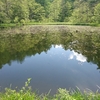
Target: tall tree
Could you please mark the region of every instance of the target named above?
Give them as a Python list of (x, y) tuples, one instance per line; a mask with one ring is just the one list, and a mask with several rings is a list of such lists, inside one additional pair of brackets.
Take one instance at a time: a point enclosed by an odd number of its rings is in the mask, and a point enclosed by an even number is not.
[(0, 0), (0, 22), (3, 23), (9, 23), (11, 19), (12, 11), (11, 7), (12, 3), (12, 1), (10, 0)]
[(74, 23), (100, 23), (100, 0), (0, 0), (0, 23), (16, 23), (21, 22), (23, 23), (29, 21), (42, 21), (51, 22), (56, 22), (60, 21), (61, 22), (66, 21), (64, 22), (70, 21)]
[(53, 21), (57, 22), (58, 21), (60, 12), (62, 0), (55, 0), (51, 3), (50, 7), (49, 20), (49, 21)]
[(59, 16), (59, 21), (64, 22), (62, 21), (66, 21), (64, 20), (68, 21), (70, 16), (71, 16), (71, 6), (70, 2), (67, 1), (66, 3), (66, 0), (62, 0), (61, 8)]
[(43, 20), (43, 19), (45, 16), (45, 11), (43, 7), (44, 6), (42, 6), (38, 3), (35, 2), (35, 0), (30, 1), (30, 0), (29, 1), (28, 5), (29, 9), (29, 18), (30, 20), (39, 21)]
[(92, 16), (91, 11), (87, 2), (82, 2), (84, 3), (81, 3), (79, 7), (74, 8), (72, 15), (70, 18), (70, 21), (74, 23), (79, 23), (77, 24), (82, 23), (90, 23), (91, 21)]
[(99, 23), (100, 25), (100, 3), (99, 3), (95, 6), (94, 11), (94, 15), (95, 17), (94, 16), (96, 23)]
[(13, 2), (13, 7), (12, 5), (13, 13), (12, 18), (14, 22), (17, 21), (15, 22), (19, 21), (17, 22), (26, 21), (28, 19), (29, 15), (29, 11), (27, 3), (28, 3), (27, 0), (15, 0), (15, 2)]

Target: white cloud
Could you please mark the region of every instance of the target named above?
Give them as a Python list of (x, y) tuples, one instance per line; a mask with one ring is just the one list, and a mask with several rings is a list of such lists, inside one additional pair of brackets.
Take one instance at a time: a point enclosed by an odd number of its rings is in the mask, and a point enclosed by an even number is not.
[(55, 45), (55, 48), (62, 48), (62, 45)]
[(75, 55), (71, 54), (68, 59), (70, 60), (74, 58), (74, 56)]
[(82, 62), (86, 62), (86, 57), (85, 57), (81, 54), (76, 53), (78, 52), (72, 51), (72, 55), (71, 53), (68, 59), (70, 59), (68, 60), (74, 59), (75, 56), (76, 60)]

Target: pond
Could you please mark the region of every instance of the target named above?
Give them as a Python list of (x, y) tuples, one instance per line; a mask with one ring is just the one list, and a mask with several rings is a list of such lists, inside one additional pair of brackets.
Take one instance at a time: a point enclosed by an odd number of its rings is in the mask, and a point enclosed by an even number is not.
[(39, 28), (34, 28), (36, 29), (35, 31), (31, 29), (33, 31), (31, 32), (24, 31), (27, 33), (17, 33), (18, 31), (11, 30), (4, 33), (4, 31), (1, 31), (0, 36), (0, 91), (3, 91), (5, 87), (10, 87), (14, 89), (17, 87), (19, 89), (24, 86), (25, 80), (26, 82), (28, 78), (32, 78), (30, 85), (32, 88), (32, 90), (41, 93), (48, 93), (51, 89), (51, 94), (52, 94), (56, 93), (58, 88), (64, 88), (68, 89), (73, 88), (71, 89), (76, 89), (77, 86), (81, 91), (88, 89), (89, 89), (95, 92), (98, 88), (99, 91), (100, 83), (100, 33), (95, 31), (90, 32), (76, 30), (72, 32), (72, 31), (67, 30), (66, 32), (64, 27), (62, 30), (58, 30), (54, 31), (50, 29), (49, 31), (43, 30)]

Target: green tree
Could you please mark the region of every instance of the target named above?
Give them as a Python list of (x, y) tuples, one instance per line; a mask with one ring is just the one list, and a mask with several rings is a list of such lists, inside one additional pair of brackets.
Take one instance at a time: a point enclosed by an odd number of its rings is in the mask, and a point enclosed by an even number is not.
[(90, 9), (88, 3), (84, 2), (82, 4), (81, 3), (79, 7), (74, 9), (71, 17), (70, 18), (70, 22), (76, 23), (80, 24), (78, 23), (90, 23), (91, 22), (92, 14)]
[(12, 10), (13, 12), (12, 18), (13, 22), (16, 22), (16, 18), (18, 22), (20, 22), (27, 21), (29, 17), (29, 11), (27, 3), (28, 3), (27, 0), (15, 0), (15, 2), (13, 2)]
[(70, 16), (71, 16), (71, 6), (70, 2), (67, 1), (66, 3), (66, 0), (62, 0), (62, 4), (59, 16), (59, 21), (63, 22), (64, 21), (68, 21)]
[(50, 8), (49, 17), (49, 21), (53, 21), (57, 22), (58, 21), (60, 12), (62, 0), (55, 0), (51, 3)]
[(36, 2), (42, 5), (43, 8), (44, 6), (45, 13), (45, 17), (48, 18), (49, 10), (50, 6), (49, 8), (51, 2), (54, 0), (35, 0)]
[(3, 23), (10, 23), (11, 19), (12, 11), (11, 7), (12, 3), (11, 0), (0, 0), (0, 22)]
[(57, 21), (64, 22), (62, 21), (68, 22), (70, 21), (74, 23), (100, 23), (100, 0), (0, 0), (0, 24), (5, 23), (23, 23), (30, 21), (35, 21), (40, 22), (38, 21), (55, 22), (59, 22)]
[(95, 6), (94, 11), (94, 16), (96, 23), (99, 23), (100, 25), (100, 3), (99, 3)]
[(29, 10), (29, 18), (30, 20), (39, 21), (43, 20), (43, 19), (45, 16), (45, 11), (43, 7), (39, 4), (35, 2), (35, 0), (31, 1), (30, 0), (28, 4)]

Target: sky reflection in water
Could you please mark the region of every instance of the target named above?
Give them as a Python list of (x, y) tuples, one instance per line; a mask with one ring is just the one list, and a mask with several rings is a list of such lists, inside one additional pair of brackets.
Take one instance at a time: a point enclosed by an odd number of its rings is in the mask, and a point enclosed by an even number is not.
[[(12, 59), (8, 65), (8, 63), (4, 64), (3, 62), (3, 66), (1, 70), (0, 68), (0, 81), (1, 91), (4, 89), (2, 88), (9, 87), (11, 83), (12, 84), (12, 88), (15, 88), (17, 85), (20, 89), (24, 84), (24, 83), (27, 79), (28, 78), (32, 78), (31, 85), (33, 90), (36, 90), (40, 92), (41, 93), (45, 93), (49, 91), (51, 88), (51, 92), (52, 94), (56, 92), (58, 88), (68, 88), (66, 89), (72, 88), (76, 89), (76, 86), (83, 90), (87, 88), (91, 89), (91, 90), (95, 91), (98, 89), (97, 84), (99, 87), (100, 83), (100, 74), (98, 69), (97, 71), (98, 66), (97, 65), (92, 63), (93, 62), (87, 62), (87, 57), (83, 56), (81, 53), (77, 53), (73, 48), (73, 50), (69, 49), (65, 50), (63, 46), (65, 45), (49, 45), (51, 46), (46, 45), (44, 40), (43, 39), (44, 43), (40, 42), (38, 43), (37, 39), (33, 41), (33, 43), (37, 42), (37, 47), (33, 46), (32, 50), (31, 48), (31, 44), (29, 50), (31, 51), (29, 52), (28, 53), (28, 48), (26, 48), (26, 52), (21, 52), (18, 54), (18, 52), (15, 47), (13, 51), (14, 51), (16, 50), (17, 51), (12, 53), (15, 53), (17, 57), (10, 52), (12, 56), (10, 57), (14, 56), (15, 57), (13, 61)], [(20, 56), (25, 59), (18, 59), (16, 58)], [(48, 46), (49, 50), (42, 48)], [(15, 41), (15, 45), (13, 43), (13, 47), (16, 46), (17, 46)], [(32, 44), (26, 37), (25, 39)], [(89, 50), (86, 47), (87, 51)], [(23, 45), (23, 49), (25, 48)], [(5, 53), (5, 57), (7, 57), (6, 55)], [(23, 55), (19, 55), (20, 54), (22, 54)], [(34, 50), (36, 49), (37, 51)], [(42, 51), (45, 50), (47, 51)], [(40, 53), (35, 53), (38, 52)], [(41, 41), (41, 37), (40, 40)], [(41, 49), (40, 47), (41, 45)]]

